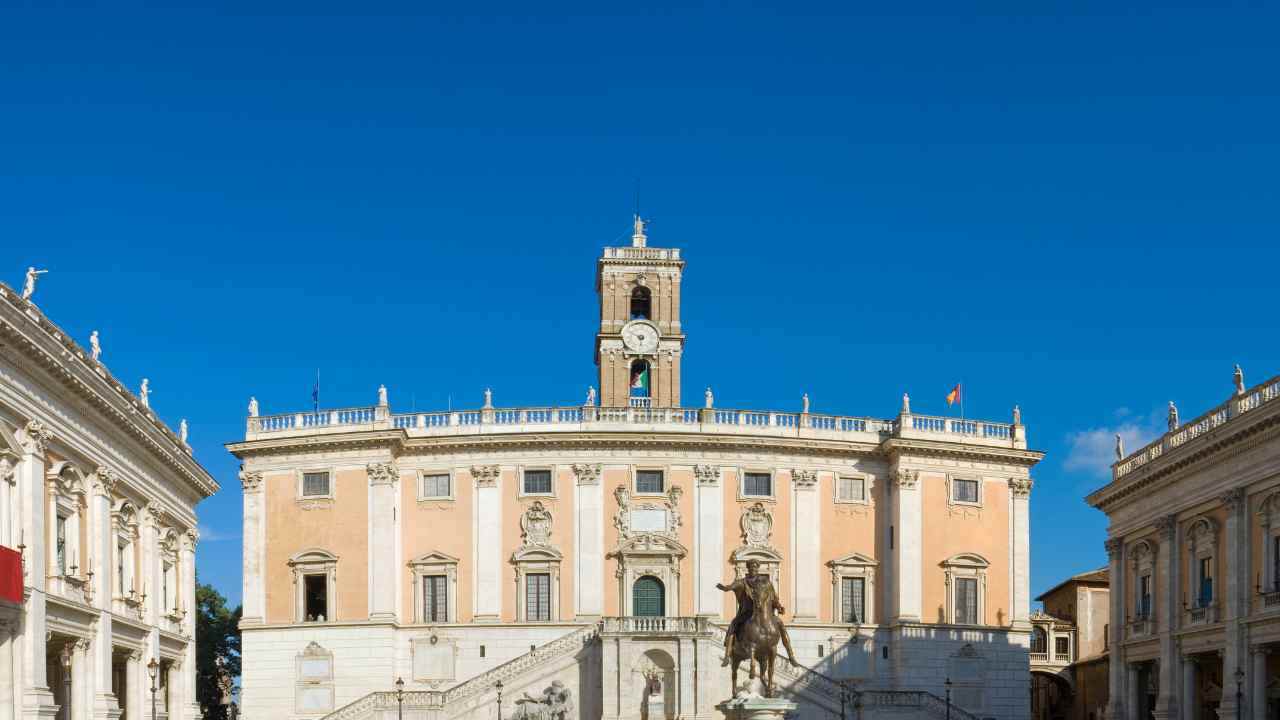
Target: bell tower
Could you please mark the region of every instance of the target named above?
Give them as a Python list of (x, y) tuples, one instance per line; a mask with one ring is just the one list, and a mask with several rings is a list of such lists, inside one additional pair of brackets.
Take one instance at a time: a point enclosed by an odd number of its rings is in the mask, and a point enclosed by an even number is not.
[(630, 247), (605, 247), (598, 264), (596, 289), (600, 300), (600, 324), (596, 341), (595, 359), (599, 370), (601, 407), (680, 407), (680, 367), (685, 338), (680, 323), (680, 292), (683, 267), (679, 249), (648, 247), (644, 221), (636, 215)]

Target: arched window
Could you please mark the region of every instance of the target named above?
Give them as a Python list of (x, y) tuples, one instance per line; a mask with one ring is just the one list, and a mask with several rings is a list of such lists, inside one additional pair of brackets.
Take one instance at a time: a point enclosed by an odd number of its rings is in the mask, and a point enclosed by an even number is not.
[(633, 587), (633, 615), (643, 617), (660, 617), (665, 616), (665, 590), (663, 584), (655, 577), (647, 575), (637, 579)]
[(1047, 652), (1047, 636), (1045, 630), (1040, 627), (1034, 627), (1032, 636), (1030, 653), (1034, 653), (1043, 654)]
[(630, 319), (651, 319), (651, 292), (647, 287), (641, 286), (637, 286), (632, 290), (630, 301)]
[(636, 360), (631, 364), (630, 383), (630, 397), (641, 397), (645, 398), (650, 397), (650, 367), (648, 362), (643, 360)]

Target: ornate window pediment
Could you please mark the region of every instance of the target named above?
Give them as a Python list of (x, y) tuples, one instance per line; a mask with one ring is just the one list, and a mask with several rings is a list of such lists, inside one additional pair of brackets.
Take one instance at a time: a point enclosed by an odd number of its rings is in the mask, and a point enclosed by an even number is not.
[[(336, 571), (339, 557), (323, 549), (313, 548), (294, 554), (286, 563), (292, 571), (294, 587), (295, 622), (321, 622), (335, 620), (337, 613), (337, 600)], [(328, 613), (327, 617), (308, 618), (306, 610), (307, 576), (324, 576), (325, 609)]]
[(669, 617), (678, 613), (680, 593), (680, 561), (688, 555), (688, 549), (672, 536), (663, 534), (645, 533), (622, 540), (616, 550), (608, 555), (617, 561), (615, 575), (619, 584), (619, 597), (623, 601), (622, 615), (629, 616), (634, 614), (632, 589), (637, 579), (647, 575), (657, 578), (663, 586), (666, 598), (664, 610)]
[(986, 625), (985, 602), (987, 572), (991, 564), (981, 555), (974, 553), (960, 553), (949, 558), (941, 563), (943, 569), (946, 599), (944, 614), (947, 623)]
[(426, 578), (437, 578), (432, 582), (439, 583), (438, 577), (443, 577), (445, 586), (445, 621), (450, 623), (457, 622), (457, 574), (458, 558), (439, 551), (431, 551), (413, 559), (408, 564), (412, 578), (413, 594), (413, 622), (424, 623), (432, 621), (427, 609), (426, 596), (428, 591)]
[(515, 566), (517, 595), (516, 599), (517, 621), (526, 622), (539, 620), (554, 621), (559, 620), (560, 570), (562, 553), (551, 545), (550, 537), (553, 525), (552, 513), (537, 499), (522, 514), (519, 521), (523, 539), (522, 546), (512, 554), (511, 563)]

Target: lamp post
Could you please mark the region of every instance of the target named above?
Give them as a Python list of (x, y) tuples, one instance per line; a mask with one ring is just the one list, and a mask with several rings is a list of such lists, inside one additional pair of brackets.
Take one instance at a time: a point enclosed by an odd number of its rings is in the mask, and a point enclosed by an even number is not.
[(1236, 720), (1240, 720), (1241, 715), (1242, 695), (1242, 683), (1245, 677), (1245, 673), (1242, 668), (1237, 667), (1234, 676), (1237, 685), (1236, 694)]
[(950, 720), (951, 716), (951, 693), (952, 681), (947, 677), (944, 683), (945, 689), (946, 715), (946, 720)]
[(403, 714), (404, 682), (402, 677), (398, 677), (395, 683), (396, 687), (396, 695), (398, 706), (398, 719), (403, 720)]
[(502, 692), (503, 684), (501, 680), (498, 680), (495, 685), (497, 692), (497, 720), (502, 720)]
[(63, 720), (72, 720), (72, 695), (71, 654), (72, 642), (63, 643), (60, 654), (60, 659), (63, 671), (64, 688), (66, 712)]
[(159, 665), (153, 656), (147, 664), (147, 669), (151, 683), (150, 689), (151, 695), (152, 720), (156, 720), (156, 702), (157, 680)]

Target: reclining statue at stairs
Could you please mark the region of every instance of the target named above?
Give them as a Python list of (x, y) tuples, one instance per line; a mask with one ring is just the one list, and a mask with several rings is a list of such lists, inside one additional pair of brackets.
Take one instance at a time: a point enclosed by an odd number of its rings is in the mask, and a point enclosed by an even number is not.
[(572, 699), (572, 693), (561, 681), (556, 680), (544, 690), (541, 697), (536, 698), (531, 696), (526, 692), (523, 697), (516, 700), (516, 708), (512, 716), (512, 720), (574, 720), (576, 715)]

